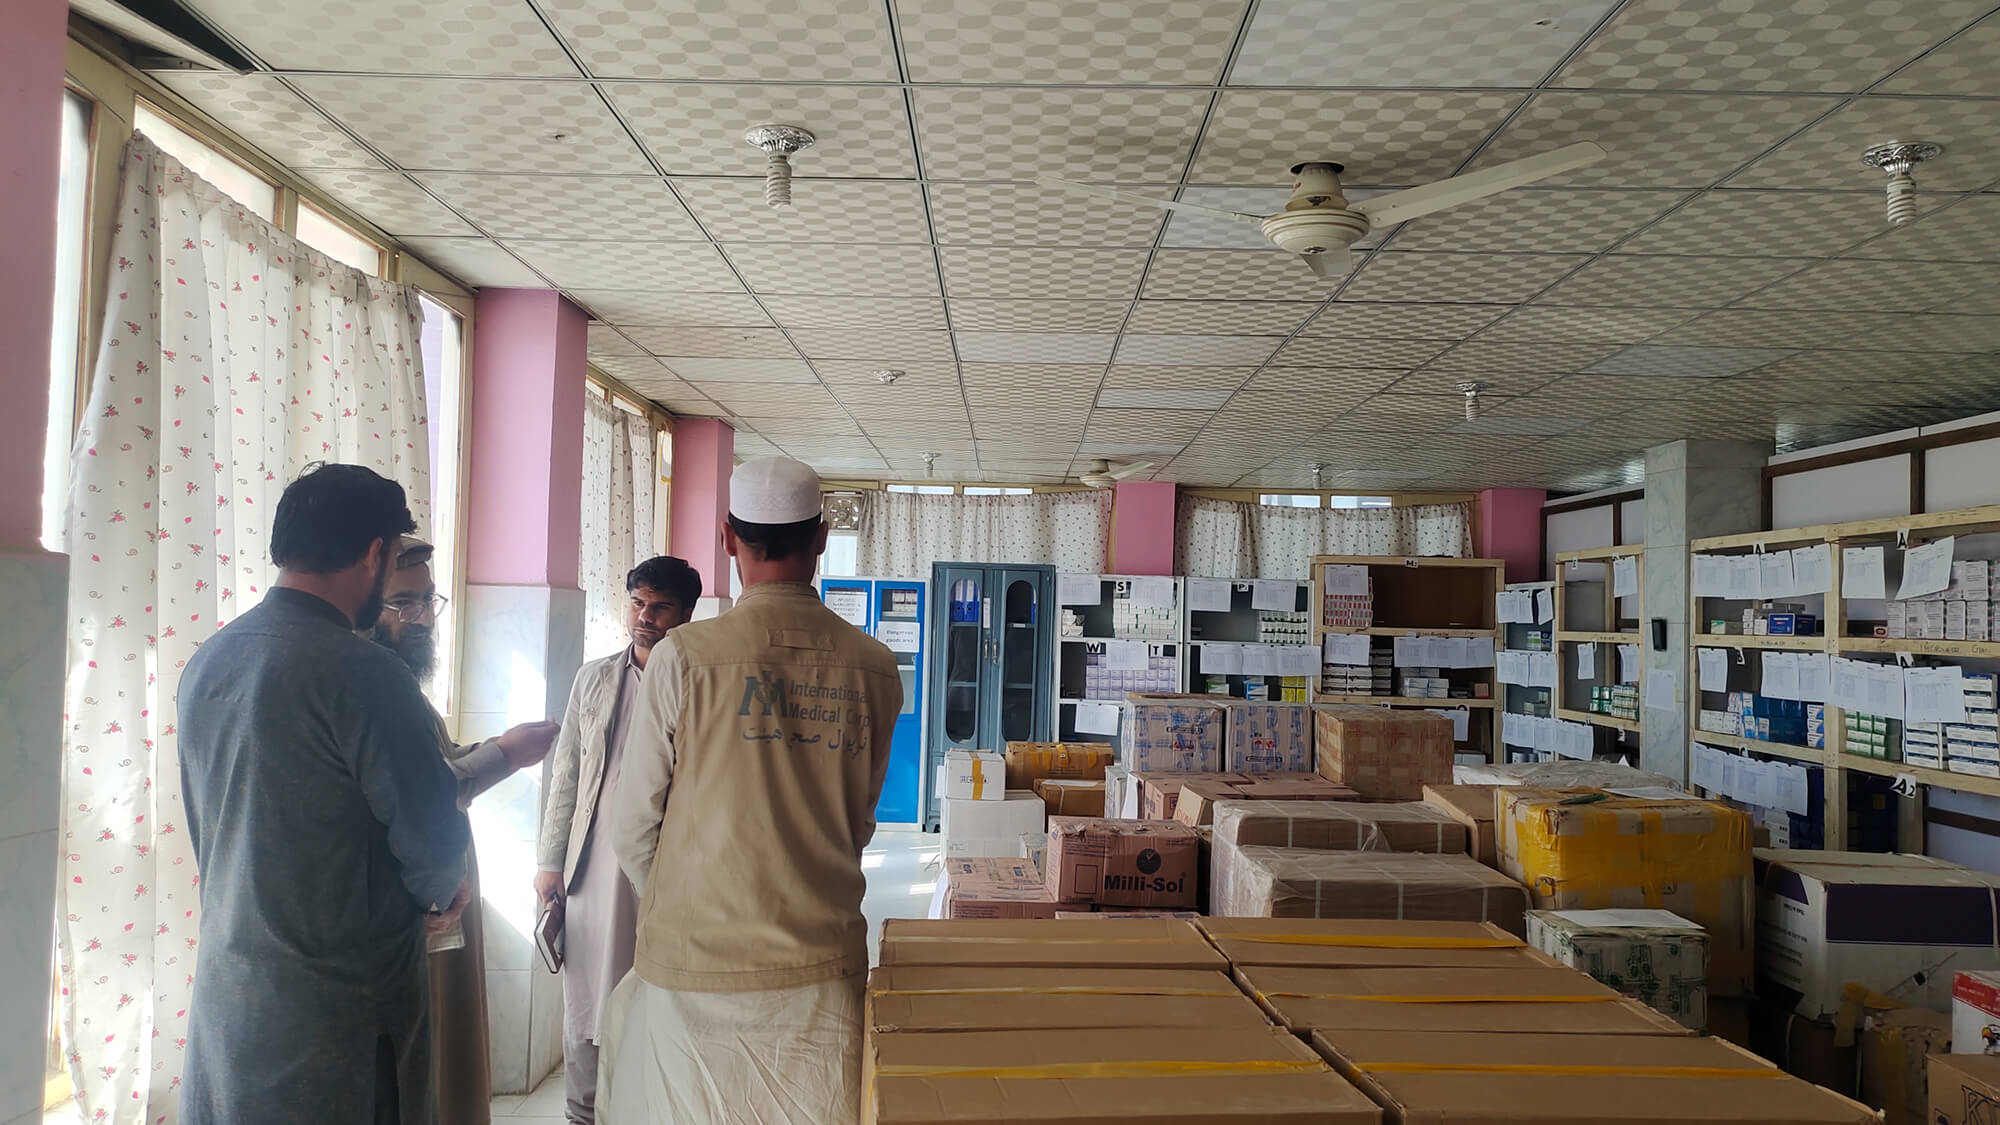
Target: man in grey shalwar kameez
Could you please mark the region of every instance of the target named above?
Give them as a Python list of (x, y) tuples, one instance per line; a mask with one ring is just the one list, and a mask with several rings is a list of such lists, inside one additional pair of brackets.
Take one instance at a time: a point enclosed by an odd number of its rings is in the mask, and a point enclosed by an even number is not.
[(468, 830), (455, 779), (437, 751), (431, 713), (412, 675), (395, 656), (352, 631), (374, 624), (397, 536), (414, 530), (401, 487), (357, 466), (329, 465), (310, 471), (287, 488), (277, 507), (270, 548), (281, 575), (261, 604), (219, 630), (190, 661), (180, 686), (180, 759), (186, 818), (201, 877), (201, 924), (181, 1105), (186, 1125), (304, 1122), (427, 1125), (434, 1112), (427, 1016), (426, 927), (448, 925), (461, 907)]

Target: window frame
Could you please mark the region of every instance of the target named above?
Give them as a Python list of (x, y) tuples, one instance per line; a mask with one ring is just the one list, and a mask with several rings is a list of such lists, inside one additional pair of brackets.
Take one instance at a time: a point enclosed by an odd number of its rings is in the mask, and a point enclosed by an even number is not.
[[(104, 108), (98, 100), (77, 84), (66, 80), (64, 92), (65, 117), (70, 104), (80, 105), (84, 114), (83, 149), (79, 156), (81, 178), (76, 216), (81, 225), (75, 249), (76, 286), (71, 305), (74, 311), (71, 371), (67, 383), (67, 403), (63, 403), (53, 353), (49, 358), (49, 396), (44, 431), (41, 545), (50, 553), (65, 551), (66, 523), (61, 509), (66, 507), (69, 480), (68, 455), (85, 414), (91, 365), (90, 319), (94, 252), (93, 221), (97, 198), (96, 155)], [(58, 224), (67, 210), (68, 200), (58, 200)], [(56, 232), (58, 254), (63, 252), (60, 224)], [(60, 322), (50, 324), (52, 345)], [(60, 261), (51, 263), (60, 280)], [(61, 302), (65, 295), (57, 290), (54, 301)], [(69, 135), (66, 125), (62, 135), (66, 143)], [(62, 315), (52, 307), (52, 316)]]
[[(361, 270), (372, 277), (381, 278), (385, 276), (389, 250), (375, 239), (369, 237), (332, 214), (324, 207), (303, 196), (297, 196), (297, 209), (290, 224), (292, 236), (300, 243), (334, 260)], [(336, 231), (373, 250), (376, 262), (372, 268), (349, 261), (307, 238), (300, 229), (300, 218), (307, 212)]]
[[(144, 130), (139, 117), (146, 114), (156, 117), (209, 153), (270, 188), (269, 215), (259, 211), (246, 200), (237, 200), (285, 232), (295, 236), (296, 221), (288, 221), (287, 190), (284, 185), (239, 157), (205, 130), (192, 126), (185, 117), (142, 91), (135, 98), (131, 132), (137, 133)], [(161, 138), (152, 138), (157, 145)]]
[[(1261, 507), (1294, 508), (1302, 510), (1370, 510), (1387, 509), (1397, 506), (1397, 498), (1390, 494), (1363, 494), (1326, 490), (1316, 491), (1308, 490), (1302, 491), (1295, 490), (1284, 492), (1258, 492), (1255, 502)], [(1311, 504), (1273, 503), (1273, 499), (1294, 499), (1311, 497), (1315, 502)]]

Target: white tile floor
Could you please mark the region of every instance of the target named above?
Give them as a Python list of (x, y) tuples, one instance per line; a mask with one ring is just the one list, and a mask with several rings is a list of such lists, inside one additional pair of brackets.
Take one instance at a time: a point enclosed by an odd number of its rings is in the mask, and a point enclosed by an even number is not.
[[(887, 918), (920, 918), (926, 916), (937, 878), (942, 842), (940, 835), (923, 833), (910, 826), (880, 826), (862, 858), (867, 884), (863, 907), (868, 922), (871, 965), (878, 956), (880, 923)], [(493, 1102), (494, 1125), (564, 1125), (563, 1083), (560, 1068), (528, 1095), (499, 1095)], [(78, 1119), (72, 1108), (47, 1113), (43, 1125), (77, 1125)]]

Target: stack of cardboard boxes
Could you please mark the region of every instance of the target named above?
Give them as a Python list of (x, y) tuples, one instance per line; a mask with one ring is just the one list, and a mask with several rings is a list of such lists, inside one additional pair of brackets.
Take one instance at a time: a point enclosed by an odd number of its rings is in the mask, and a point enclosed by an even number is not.
[(1950, 585), (1943, 591), (1908, 599), (1888, 600), (1884, 635), (1890, 638), (1966, 641), (1987, 641), (1992, 639), (1992, 564), (1984, 560), (1957, 560), (1952, 563)]

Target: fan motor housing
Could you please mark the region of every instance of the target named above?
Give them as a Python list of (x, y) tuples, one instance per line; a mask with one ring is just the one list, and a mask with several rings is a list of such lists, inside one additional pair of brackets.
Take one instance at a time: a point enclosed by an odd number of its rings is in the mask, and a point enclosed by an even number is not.
[(1321, 207), (1304, 210), (1281, 212), (1264, 220), (1260, 226), (1266, 238), (1282, 249), (1294, 254), (1316, 254), (1345, 248), (1369, 233), (1370, 225), (1366, 215), (1351, 210)]

